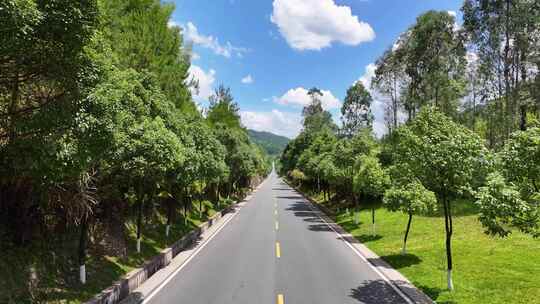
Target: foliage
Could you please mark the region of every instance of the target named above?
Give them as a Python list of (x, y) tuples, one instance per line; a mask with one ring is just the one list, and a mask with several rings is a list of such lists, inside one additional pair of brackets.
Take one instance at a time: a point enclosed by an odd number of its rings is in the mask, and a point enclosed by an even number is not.
[(374, 117), (370, 109), (372, 98), (370, 94), (360, 81), (358, 81), (348, 89), (344, 102), (341, 109), (342, 118), (342, 131), (344, 135), (351, 137), (358, 133), (363, 128), (371, 128)]
[(391, 211), (400, 211), (409, 214), (424, 214), (433, 213), (437, 208), (437, 200), (435, 194), (427, 189), (420, 183), (416, 181), (413, 181), (404, 185), (392, 187), (385, 191), (383, 202), (387, 209)]

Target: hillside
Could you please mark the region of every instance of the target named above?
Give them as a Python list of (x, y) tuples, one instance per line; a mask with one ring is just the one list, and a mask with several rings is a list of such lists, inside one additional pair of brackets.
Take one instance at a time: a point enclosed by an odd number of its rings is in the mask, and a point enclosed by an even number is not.
[(249, 129), (248, 133), (252, 141), (264, 148), (264, 149), (270, 156), (274, 156), (278, 155), (283, 151), (290, 139), (286, 137), (263, 131), (257, 131)]

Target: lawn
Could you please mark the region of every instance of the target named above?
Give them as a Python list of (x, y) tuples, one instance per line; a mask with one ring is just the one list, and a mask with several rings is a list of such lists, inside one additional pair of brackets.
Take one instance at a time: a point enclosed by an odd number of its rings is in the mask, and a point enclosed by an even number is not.
[(206, 201), (203, 205), (203, 211), (201, 217), (198, 203), (194, 204), (192, 211), (188, 213), (188, 219), (186, 225), (178, 213), (177, 219), (170, 231), (169, 237), (165, 236), (166, 219), (161, 213), (157, 212), (151, 221), (147, 222), (144, 227), (141, 245), (141, 253), (136, 253), (136, 227), (132, 216), (125, 223), (125, 237), (127, 244), (127, 256), (123, 258), (104, 255), (93, 249), (89, 250), (87, 265), (87, 284), (83, 285), (78, 282), (78, 268), (76, 264), (77, 248), (77, 232), (64, 234), (61, 239), (34, 242), (27, 247), (23, 248), (4, 246), (0, 261), (0, 303), (83, 303), (130, 271), (138, 267), (216, 213), (215, 206)]
[[(407, 255), (401, 255), (402, 240), (407, 221), (406, 214), (389, 212), (378, 204), (370, 204), (376, 207), (376, 234), (372, 235), (370, 206), (360, 211), (360, 225), (354, 225), (353, 208), (337, 210), (332, 204), (324, 204), (336, 212), (334, 220), (403, 274), (413, 283), (438, 303), (480, 304), (540, 303), (540, 240), (520, 233), (514, 233), (506, 239), (494, 238), (485, 235), (475, 213), (474, 206), (468, 201), (455, 201), (453, 248), (455, 291), (449, 292), (446, 288), (446, 259), (444, 241), (444, 218), (438, 215), (414, 217), (407, 245)], [(313, 197), (319, 201), (322, 197)]]

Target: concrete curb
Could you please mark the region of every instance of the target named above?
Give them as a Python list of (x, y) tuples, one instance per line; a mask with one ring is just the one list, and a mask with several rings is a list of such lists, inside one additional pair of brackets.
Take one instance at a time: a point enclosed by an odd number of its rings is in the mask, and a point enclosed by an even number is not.
[[(227, 214), (232, 213), (243, 206), (244, 203), (250, 200), (253, 194), (259, 189), (266, 179), (264, 179), (255, 189), (251, 190), (242, 201), (233, 203), (232, 205), (218, 212), (197, 228), (185, 235), (169, 247), (164, 249), (160, 253), (149, 260), (140, 268), (135, 269), (123, 276), (121, 279), (102, 291), (84, 304), (105, 304), (128, 303), (140, 303), (141, 299), (141, 294), (134, 292), (155, 275), (159, 271), (166, 268), (170, 265), (179, 266), (177, 260), (181, 259), (185, 260), (190, 257), (181, 256), (183, 252), (199, 247), (197, 241), (207, 232), (212, 228), (216, 228), (217, 224), (223, 223), (223, 219)], [(149, 293), (154, 290), (152, 288)]]
[(328, 214), (333, 214), (329, 210), (306, 195), (287, 181), (283, 179), (288, 185), (309, 202), (319, 211), (319, 214), (340, 236), (342, 240), (350, 244), (355, 249), (376, 269), (383, 275), (413, 303), (418, 304), (433, 304), (435, 302), (419, 289), (415, 286), (404, 276), (353, 236), (330, 218)]

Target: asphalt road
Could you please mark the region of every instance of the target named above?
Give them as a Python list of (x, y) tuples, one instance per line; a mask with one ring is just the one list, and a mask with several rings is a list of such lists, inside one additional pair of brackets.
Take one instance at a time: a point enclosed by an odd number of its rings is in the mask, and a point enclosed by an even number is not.
[(368, 263), (364, 261), (320, 218), (313, 211), (308, 203), (273, 173), (244, 207), (181, 271), (149, 299), (146, 303), (177, 304), (181, 303), (200, 304), (248, 303), (275, 304), (304, 303), (308, 304), (353, 303), (379, 304), (392, 303), (407, 303), (377, 273)]

